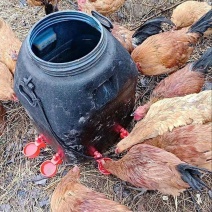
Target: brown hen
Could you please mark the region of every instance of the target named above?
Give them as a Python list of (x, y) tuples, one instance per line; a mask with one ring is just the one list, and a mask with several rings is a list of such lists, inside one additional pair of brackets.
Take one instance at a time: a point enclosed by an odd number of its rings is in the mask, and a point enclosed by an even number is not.
[(0, 36), (1, 40), (0, 45), (0, 62), (4, 63), (10, 70), (13, 74), (14, 73), (16, 64), (16, 62), (21, 45), (21, 41), (17, 38), (15, 34), (11, 28), (4, 20), (0, 18)]
[(2, 135), (6, 122), (5, 123), (4, 117), (6, 112), (2, 104), (0, 102), (0, 137)]
[(172, 130), (177, 127), (181, 126), (185, 126), (191, 124), (203, 124), (209, 122), (211, 122), (212, 118), (211, 114), (212, 112), (212, 104), (211, 106), (212, 98), (212, 93), (211, 89), (206, 91), (203, 91), (197, 94), (192, 94), (182, 97), (166, 98), (155, 103), (151, 106), (147, 114), (144, 119), (138, 122), (127, 137), (121, 140), (117, 145), (116, 153), (120, 153), (125, 150), (138, 143), (140, 143), (147, 139), (153, 138)]
[(210, 122), (203, 125), (191, 125), (180, 127), (175, 129), (171, 132), (167, 132), (160, 136), (144, 141), (144, 143), (150, 145), (158, 147), (163, 149), (174, 154), (181, 160), (187, 163), (200, 167), (205, 168), (212, 171), (212, 123)]
[(102, 161), (104, 168), (114, 175), (123, 180), (128, 182), (137, 187), (141, 187), (150, 190), (157, 190), (165, 194), (169, 194), (174, 196), (178, 196), (183, 191), (190, 187), (197, 190), (204, 188), (204, 184), (201, 180), (200, 176), (201, 174), (198, 168), (185, 163), (171, 153), (159, 148), (145, 144), (138, 144), (131, 148), (120, 160), (116, 161), (110, 160)]
[(123, 4), (124, 4), (125, 0), (77, 0), (79, 9), (80, 10), (89, 14), (91, 14), (91, 10), (96, 11), (106, 16), (111, 14), (118, 10)]
[(4, 64), (0, 62), (0, 100), (6, 101), (9, 100), (17, 100), (13, 88), (13, 77), (11, 73), (5, 64)]
[(111, 32), (116, 39), (120, 42), (125, 49), (127, 49), (128, 52), (131, 53), (133, 49), (132, 40), (132, 36), (134, 32), (135, 31), (131, 31), (124, 27), (116, 23), (114, 23), (113, 26), (113, 28)]
[[(171, 19), (175, 24), (178, 30), (179, 29), (190, 26), (198, 20), (210, 10), (212, 9), (212, 7), (206, 2), (190, 1), (186, 1), (179, 5), (174, 9), (172, 14)], [(212, 29), (208, 29), (204, 34), (204, 35), (208, 35), (212, 33)]]
[(169, 73), (177, 70), (187, 62), (194, 49), (194, 45), (198, 42), (199, 39), (208, 28), (212, 26), (212, 12), (211, 10), (188, 29), (185, 28), (180, 30), (173, 31), (169, 31), (162, 33), (150, 36), (142, 43), (136, 47), (133, 51), (131, 55), (133, 59), (137, 65), (138, 69), (142, 74), (147, 75), (159, 75), (165, 73)]
[[(139, 30), (136, 34), (135, 31), (131, 31), (124, 27), (116, 23), (113, 24), (113, 28), (111, 31), (111, 32), (115, 38), (119, 41), (128, 52), (131, 53), (136, 45), (137, 42), (143, 42), (148, 36), (159, 33), (162, 28), (161, 24), (162, 25), (164, 23), (172, 25), (174, 24), (168, 19), (164, 17), (159, 17), (149, 20), (140, 26)], [(139, 40), (137, 41), (135, 41), (134, 37), (138, 36), (139, 34)], [(133, 41), (134, 38), (134, 43)]]
[(144, 105), (137, 108), (134, 113), (134, 119), (138, 121), (144, 117), (152, 104), (164, 98), (168, 98), (187, 95), (189, 94), (196, 93), (200, 92), (204, 85), (205, 79), (205, 75), (207, 72), (208, 68), (212, 66), (212, 48), (209, 48), (202, 56), (200, 59), (192, 63), (187, 64), (185, 67), (170, 75), (162, 80), (154, 89), (150, 96), (150, 101)]
[(117, 202), (107, 199), (104, 194), (94, 191), (86, 187), (79, 182), (80, 172), (79, 167), (75, 167), (71, 170), (70, 170), (66, 176), (62, 178), (62, 179), (55, 189), (51, 198), (51, 206), (52, 212), (108, 212), (131, 212), (127, 207), (122, 205)]

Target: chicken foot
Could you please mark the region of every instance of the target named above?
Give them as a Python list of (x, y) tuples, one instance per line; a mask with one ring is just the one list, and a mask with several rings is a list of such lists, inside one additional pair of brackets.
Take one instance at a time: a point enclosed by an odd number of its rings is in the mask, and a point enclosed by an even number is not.
[(194, 189), (191, 188), (187, 189), (188, 195), (189, 193), (190, 198), (194, 204), (195, 208), (197, 212), (202, 212), (202, 211), (199, 206), (199, 205), (194, 197), (191, 192), (191, 191)]

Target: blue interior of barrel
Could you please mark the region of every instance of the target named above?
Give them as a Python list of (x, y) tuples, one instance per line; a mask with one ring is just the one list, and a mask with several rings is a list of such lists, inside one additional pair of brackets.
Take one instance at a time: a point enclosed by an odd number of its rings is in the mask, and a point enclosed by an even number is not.
[(32, 42), (32, 50), (35, 55), (44, 61), (48, 61), (54, 63), (64, 63), (73, 61), (79, 59), (83, 57), (92, 51), (97, 45), (100, 40), (101, 36), (101, 32), (92, 26), (85, 22), (76, 20), (72, 20), (70, 21), (66, 21), (52, 24), (41, 31), (35, 37)]

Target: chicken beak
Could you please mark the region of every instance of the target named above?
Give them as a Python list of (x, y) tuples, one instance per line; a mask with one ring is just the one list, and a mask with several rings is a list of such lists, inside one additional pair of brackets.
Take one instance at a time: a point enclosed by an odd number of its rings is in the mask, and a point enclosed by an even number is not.
[(78, 166), (76, 164), (73, 169), (73, 172), (78, 173), (80, 172), (80, 170)]
[(13, 93), (12, 98), (14, 102), (19, 102), (18, 98), (17, 97), (15, 93), (14, 95)]
[(115, 150), (115, 153), (118, 154), (119, 154), (119, 150), (118, 146)]

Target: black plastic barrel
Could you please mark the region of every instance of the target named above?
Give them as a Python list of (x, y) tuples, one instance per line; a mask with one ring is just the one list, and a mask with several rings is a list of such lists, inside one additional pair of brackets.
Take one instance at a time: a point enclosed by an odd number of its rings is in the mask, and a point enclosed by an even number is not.
[(63, 154), (64, 159), (73, 162), (80, 161), (87, 152), (86, 150), (88, 146), (93, 146), (102, 152), (118, 141), (119, 135), (114, 129), (115, 124), (119, 124), (125, 127), (129, 124), (135, 100), (135, 91), (137, 80), (137, 69), (129, 54), (121, 45), (97, 19), (84, 13), (76, 11), (61, 11), (47, 16), (34, 25), (23, 43), (18, 57), (15, 74), (15, 83), (14, 87), (18, 98), (37, 128), (39, 132), (45, 135), (49, 144), (53, 146), (54, 150)]

